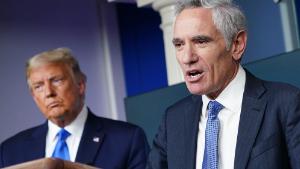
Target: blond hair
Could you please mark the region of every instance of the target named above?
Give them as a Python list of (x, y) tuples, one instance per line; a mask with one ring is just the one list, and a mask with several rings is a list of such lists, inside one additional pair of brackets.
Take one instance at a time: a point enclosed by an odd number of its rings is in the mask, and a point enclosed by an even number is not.
[(32, 69), (36, 67), (38, 67), (42, 65), (54, 63), (61, 63), (65, 64), (70, 67), (76, 80), (79, 81), (84, 80), (82, 81), (86, 82), (86, 76), (81, 70), (78, 62), (72, 54), (70, 49), (66, 48), (58, 48), (52, 50), (46, 51), (35, 55), (28, 60), (26, 64), (26, 77), (28, 85), (30, 86), (29, 79), (30, 74)]

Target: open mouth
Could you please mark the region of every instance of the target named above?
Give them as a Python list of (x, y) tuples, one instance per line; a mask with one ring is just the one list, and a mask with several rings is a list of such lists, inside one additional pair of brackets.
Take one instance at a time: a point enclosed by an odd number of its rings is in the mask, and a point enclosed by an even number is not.
[(194, 78), (200, 77), (203, 72), (202, 71), (194, 70), (193, 71), (189, 71), (187, 74), (189, 77)]

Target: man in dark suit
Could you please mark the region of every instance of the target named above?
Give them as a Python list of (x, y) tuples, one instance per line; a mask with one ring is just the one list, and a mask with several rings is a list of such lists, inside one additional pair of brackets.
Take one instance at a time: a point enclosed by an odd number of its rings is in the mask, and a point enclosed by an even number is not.
[(78, 63), (69, 50), (65, 48), (60, 48), (38, 54), (28, 60), (26, 68), (27, 72), (27, 81), (33, 98), (40, 110), (48, 120), (45, 123), (36, 127), (21, 132), (3, 142), (0, 148), (0, 168), (45, 157), (55, 157), (108, 169), (119, 168), (144, 169), (149, 149), (145, 135), (142, 129), (129, 123), (107, 119), (95, 116), (87, 107), (84, 102), (86, 83), (86, 76), (81, 71)]
[(223, 0), (195, 0), (178, 3), (174, 31), (173, 43), (176, 49), (176, 56), (183, 72), (187, 87), (192, 94), (176, 103), (167, 109), (153, 143), (153, 147), (148, 158), (147, 168), (194, 169), (279, 169), (300, 168), (300, 89), (286, 84), (264, 81), (255, 77), (241, 67), (240, 61), (246, 46), (247, 36), (246, 23), (244, 15), (239, 8), (230, 2)]

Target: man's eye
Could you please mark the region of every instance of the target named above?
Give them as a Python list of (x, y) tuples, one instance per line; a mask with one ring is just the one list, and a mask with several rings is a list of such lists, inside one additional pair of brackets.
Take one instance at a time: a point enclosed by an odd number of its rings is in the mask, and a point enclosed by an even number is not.
[(199, 46), (200, 47), (206, 47), (213, 39), (209, 37), (205, 36), (201, 36), (193, 38), (193, 40), (192, 40), (194, 44)]
[(184, 44), (181, 43), (174, 43), (174, 47), (177, 48), (183, 47), (181, 46)]
[(38, 89), (42, 87), (40, 85), (36, 85), (35, 87), (34, 85), (34, 89)]
[(38, 92), (41, 91), (42, 91), (42, 85), (40, 84), (36, 85), (34, 85), (33, 88), (33, 90)]
[(53, 79), (53, 83), (54, 85), (58, 85), (62, 84), (63, 80), (62, 78), (56, 78), (58, 79)]
[(207, 40), (203, 39), (200, 39), (196, 40), (196, 43), (199, 44), (204, 44), (208, 42)]
[(175, 48), (178, 49), (182, 48), (183, 44), (184, 46), (184, 41), (180, 39), (176, 38), (172, 40), (172, 42)]

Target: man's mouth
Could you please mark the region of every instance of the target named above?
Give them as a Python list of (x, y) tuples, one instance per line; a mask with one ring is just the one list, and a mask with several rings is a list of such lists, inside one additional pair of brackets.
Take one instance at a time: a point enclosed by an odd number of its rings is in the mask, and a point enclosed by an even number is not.
[(187, 74), (189, 77), (193, 79), (196, 78), (200, 77), (203, 72), (196, 70), (192, 70), (194, 71), (189, 71)]
[(60, 106), (60, 103), (58, 102), (52, 102), (54, 103), (50, 103), (47, 107), (50, 109)]
[(187, 69), (185, 78), (186, 82), (195, 83), (193, 82), (198, 82), (203, 77), (204, 73), (204, 71), (202, 70), (198, 70), (192, 69), (194, 70), (188, 70)]

